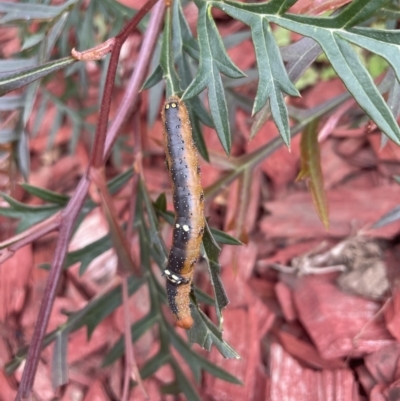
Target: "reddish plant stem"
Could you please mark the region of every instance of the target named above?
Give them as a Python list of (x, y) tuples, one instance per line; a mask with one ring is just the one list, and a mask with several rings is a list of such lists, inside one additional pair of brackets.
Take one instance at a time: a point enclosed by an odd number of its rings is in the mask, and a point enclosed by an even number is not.
[(104, 145), (106, 137), (109, 115), (115, 78), (120, 51), (123, 44), (128, 36), (158, 0), (148, 0), (128, 24), (115, 38), (115, 44), (112, 51), (103, 94), (101, 105), (101, 110), (95, 136), (95, 141), (90, 161), (90, 167), (100, 168), (103, 164)]
[[(60, 232), (47, 282), (46, 287), (34, 332), (29, 349), (25, 367), (15, 401), (20, 401), (29, 400), (38, 364), (44, 336), (46, 331), (56, 292), (57, 287), (66, 255), (70, 238), (74, 225), (85, 200), (89, 187), (90, 181), (87, 173), (82, 178), (75, 193), (62, 213), (59, 225)], [(98, 168), (103, 164), (104, 143), (105, 141), (113, 87), (120, 50), (123, 42), (144, 16), (158, 0), (149, 0), (116, 38), (118, 39), (112, 53), (107, 76), (105, 88), (101, 105), (100, 116), (97, 128), (95, 141), (89, 165)], [(37, 238), (49, 231), (44, 229)], [(51, 229), (55, 229), (54, 224), (51, 224)], [(158, 23), (157, 32), (160, 27)], [(149, 58), (150, 54), (145, 54)]]
[(137, 102), (140, 89), (143, 83), (150, 59), (153, 52), (163, 19), (165, 7), (165, 1), (160, 1), (155, 7), (150, 20), (141, 48), (134, 71), (127, 86), (127, 89), (122, 100), (117, 114), (110, 125), (107, 135), (103, 157), (104, 157), (104, 161), (108, 158), (117, 135), (128, 114), (133, 110)]
[(16, 401), (28, 400), (30, 396), (38, 364), (44, 336), (46, 331), (50, 315), (54, 301), (57, 287), (66, 255), (67, 248), (74, 224), (79, 213), (84, 203), (90, 182), (86, 177), (83, 176), (74, 195), (74, 202), (70, 201), (62, 214), (62, 220), (58, 240), (56, 247), (43, 298), (34, 332), (28, 352), (26, 365), (24, 370), (16, 398)]

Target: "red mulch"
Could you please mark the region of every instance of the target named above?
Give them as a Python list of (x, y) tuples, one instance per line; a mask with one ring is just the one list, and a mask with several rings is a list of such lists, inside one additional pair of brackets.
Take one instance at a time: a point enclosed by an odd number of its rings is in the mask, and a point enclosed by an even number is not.
[[(341, 108), (332, 118), (321, 121), (325, 138), (321, 144), (322, 165), (329, 204), (330, 230), (326, 231), (318, 218), (305, 184), (294, 182), (300, 167), (299, 136), (293, 139), (290, 152), (283, 146), (254, 169), (246, 204), (245, 218), (240, 228), (237, 221), (241, 207), (238, 181), (222, 192), (207, 209), (211, 226), (226, 230), (248, 242), (244, 247), (224, 247), (221, 255), (222, 279), (231, 302), (224, 312), (224, 337), (241, 356), (241, 360), (225, 360), (215, 348), (208, 354), (195, 345), (196, 349), (211, 361), (242, 380), (243, 386), (230, 384), (205, 373), (198, 390), (204, 400), (339, 401), (361, 400), (392, 401), (400, 399), (400, 339), (399, 222), (374, 230), (371, 225), (400, 202), (400, 188), (391, 177), (400, 173), (400, 148), (390, 142), (381, 150), (379, 130), (368, 132), (365, 127), (351, 128), (347, 108)], [(58, 395), (60, 400), (114, 400), (120, 397), (124, 366), (121, 360), (109, 368), (101, 368), (102, 359), (123, 332), (123, 317), (120, 308), (97, 327), (89, 342), (84, 328), (70, 335), (68, 360), (70, 383), (56, 394), (51, 385), (52, 346), (43, 350), (34, 387), (37, 400), (51, 400)], [(22, 249), (0, 267), (0, 367), (4, 365), (31, 338), (48, 274), (38, 265), (51, 261), (57, 235), (52, 234)], [(379, 241), (390, 282), (389, 289), (377, 300), (344, 292), (336, 281), (340, 273), (301, 275), (301, 271), (285, 272), (272, 269), (271, 265), (289, 266), (294, 258), (317, 252), (323, 241), (328, 249), (355, 235)], [(54, 106), (47, 113), (37, 137), (31, 140), (32, 172), (29, 183), (63, 193), (72, 193), (88, 162), (90, 135), (83, 135), (73, 155), (65, 151), (73, 133), (68, 123), (58, 131), (52, 151), (47, 151), (47, 141), (55, 111)], [(112, 250), (93, 261), (84, 276), (79, 277), (79, 265), (64, 272), (50, 321), (49, 331), (64, 323), (68, 312), (79, 310), (93, 297), (105, 290), (116, 277), (116, 256)], [(166, 190), (171, 210), (170, 186), (163, 159), (160, 121), (150, 128), (146, 124), (147, 96), (144, 92), (141, 115), (145, 181), (153, 199)], [(233, 149), (234, 156), (254, 151), (278, 135), (274, 122), (267, 122), (255, 138), (249, 141), (252, 120), (248, 114), (238, 109)], [(304, 90), (301, 99), (291, 100), (297, 107), (310, 108), (344, 91), (341, 81), (331, 79)], [(108, 225), (98, 209), (84, 221), (72, 241), (70, 250), (78, 249), (105, 234)], [(144, 383), (152, 400), (184, 399), (160, 395), (160, 387), (173, 381), (173, 373), (167, 365)], [(139, 366), (156, 353), (159, 346), (155, 331), (149, 331), (135, 344), (134, 351)], [(241, 69), (256, 65), (252, 42), (248, 40), (228, 52)], [(9, 378), (0, 370), (0, 401), (12, 401), (22, 373), (23, 365)], [(130, 299), (132, 323), (144, 316), (149, 308), (147, 289), (141, 289)], [(202, 162), (202, 179), (205, 187), (214, 183), (224, 172), (219, 168)], [(310, 10), (315, 14), (329, 10), (331, 2), (313, 2), (305, 0), (296, 3), (297, 11)], [(135, 33), (130, 55), (123, 60), (125, 75), (121, 77), (123, 83), (128, 78), (140, 44)], [(215, 132), (204, 127), (204, 134), (209, 150), (225, 158)], [(126, 218), (130, 189), (128, 185), (114, 200), (122, 219)], [(9, 30), (1, 29), (0, 33), (6, 44), (4, 54), (11, 55), (20, 45)], [(99, 71), (95, 63), (88, 66), (93, 77), (93, 88), (87, 101), (88, 106), (96, 103)], [(217, 13), (222, 34), (237, 32), (242, 26)], [(110, 177), (130, 166), (132, 159), (130, 152), (123, 152), (120, 167), (109, 164), (107, 171)], [(2, 241), (11, 235), (14, 225), (0, 216)], [(17, 188), (13, 195), (31, 205), (41, 203)], [(115, 90), (114, 115), (123, 91), (123, 85)], [(145, 399), (139, 388), (131, 390), (130, 400)], [(48, 84), (48, 90), (59, 96), (60, 88), (59, 81)], [(185, 12), (191, 22), (195, 22), (196, 13), (191, 4)], [(196, 280), (203, 289), (208, 290), (208, 283), (201, 272)], [(134, 235), (131, 252), (138, 258), (138, 237)], [(121, 0), (122, 3), (139, 7), (144, 1)], [(170, 238), (170, 229), (164, 224), (161, 231), (165, 238)], [(191, 377), (188, 367), (182, 362), (182, 369)], [(2, 178), (3, 189), (12, 190)], [(122, 131), (130, 132), (131, 120)], [(89, 119), (94, 123), (97, 117), (94, 113)], [(348, 101), (348, 108), (356, 106)]]

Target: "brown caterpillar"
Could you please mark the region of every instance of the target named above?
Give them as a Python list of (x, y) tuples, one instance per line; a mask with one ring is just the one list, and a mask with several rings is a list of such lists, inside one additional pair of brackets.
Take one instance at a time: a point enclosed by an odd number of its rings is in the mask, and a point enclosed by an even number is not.
[(187, 109), (177, 96), (172, 96), (166, 101), (162, 113), (162, 117), (167, 164), (173, 187), (173, 201), (175, 212), (175, 219), (173, 233), (173, 242), (168, 260), (168, 264), (165, 270), (167, 295), (170, 308), (176, 319), (176, 325), (188, 330), (193, 324), (193, 319), (190, 312), (190, 301), (189, 297), (194, 271), (194, 266), (200, 254), (200, 247), (204, 230), (204, 197), (201, 185), (200, 174), (197, 151), (193, 141), (191, 126)]

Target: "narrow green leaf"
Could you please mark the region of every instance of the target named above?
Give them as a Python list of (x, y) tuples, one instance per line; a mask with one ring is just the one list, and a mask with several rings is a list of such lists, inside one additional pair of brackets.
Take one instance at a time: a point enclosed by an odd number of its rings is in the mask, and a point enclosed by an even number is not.
[(45, 201), (63, 206), (67, 204), (70, 198), (69, 196), (62, 194), (49, 190), (34, 186), (27, 183), (20, 183), (21, 187), (30, 194), (35, 196)]
[(141, 89), (141, 91), (146, 90), (151, 88), (157, 84), (162, 80), (163, 76), (163, 68), (159, 64), (156, 68), (150, 75), (146, 80)]
[(133, 174), (133, 168), (131, 167), (124, 172), (120, 174), (112, 179), (107, 183), (107, 187), (110, 193), (110, 194), (114, 194), (117, 192), (132, 178)]
[(15, 21), (24, 20), (28, 21), (37, 20), (52, 20), (72, 7), (76, 4), (78, 0), (70, 0), (59, 6), (54, 6), (38, 4), (20, 3), (14, 3), (0, 2), (0, 13), (6, 14), (0, 18), (0, 24), (3, 24)]
[(17, 229), (18, 234), (31, 226), (51, 216), (60, 210), (61, 210), (61, 207), (52, 205), (50, 206), (28, 206), (22, 203), (15, 200), (6, 194), (1, 192), (0, 194), (3, 198), (10, 206), (9, 208), (4, 207), (0, 207), (0, 215), (11, 218), (20, 219)]
[(143, 380), (144, 379), (149, 377), (152, 375), (160, 368), (164, 365), (170, 362), (171, 357), (170, 354), (162, 351), (160, 351), (145, 363), (145, 364), (140, 370), (140, 374)]
[(14, 71), (7, 74), (3, 74), (0, 80), (0, 97), (7, 93), (14, 90), (18, 89), (39, 79), (52, 73), (68, 66), (78, 61), (72, 57), (67, 57), (65, 58), (49, 62), (38, 66), (25, 68), (25, 69), (15, 72)]
[(74, 264), (79, 262), (81, 263), (79, 271), (79, 275), (83, 275), (90, 263), (97, 257), (105, 252), (111, 248), (112, 244), (110, 236), (107, 234), (99, 239), (75, 251), (68, 253), (66, 260), (64, 264), (64, 269), (68, 268)]
[(160, 235), (159, 230), (159, 226), (157, 217), (154, 210), (153, 205), (146, 188), (142, 180), (139, 180), (139, 186), (138, 186), (141, 198), (143, 200), (147, 213), (150, 226), (148, 230), (147, 229), (150, 240), (149, 246), (153, 253), (152, 255), (161, 268), (165, 267), (167, 263), (167, 258), (168, 252), (166, 248), (165, 244)]
[(187, 363), (188, 359), (194, 363), (188, 363), (191, 368), (193, 364), (197, 366), (193, 372), (196, 379), (198, 381), (200, 377), (200, 370), (197, 377), (196, 373), (198, 368), (204, 369), (213, 375), (221, 379), (231, 383), (238, 384), (242, 384), (241, 381), (216, 365), (210, 362), (205, 358), (191, 349), (187, 342), (184, 341), (176, 332), (172, 327), (168, 325), (167, 327), (170, 338), (171, 343), (176, 349), (184, 358)]
[(228, 305), (229, 301), (223, 286), (220, 276), (220, 270), (221, 268), (218, 259), (219, 259), (220, 249), (214, 239), (208, 225), (206, 221), (205, 231), (203, 237), (203, 241), (205, 253), (205, 259), (208, 265), (211, 281), (215, 295), (216, 305), (216, 310), (217, 318), (220, 325), (222, 322), (222, 309)]
[(327, 230), (329, 229), (328, 203), (324, 187), (323, 175), (321, 166), (320, 149), (318, 141), (318, 118), (309, 124), (304, 131), (301, 138), (301, 142), (300, 146), (301, 150), (301, 170), (296, 180), (305, 179), (309, 179), (308, 183), (316, 210), (321, 221)]
[[(106, 294), (89, 302), (90, 303), (80, 311), (70, 316), (66, 325), (65, 330), (71, 332), (76, 330), (83, 326), (87, 326), (87, 335), (89, 340), (94, 330), (98, 325), (102, 321), (119, 307), (122, 303), (121, 286), (118, 286)], [(138, 278), (131, 276), (128, 280), (128, 291), (130, 296), (134, 293), (146, 282), (146, 278)]]
[(163, 34), (163, 40), (161, 53), (160, 64), (163, 70), (164, 74), (163, 76), (166, 83), (167, 97), (180, 93), (180, 88), (179, 79), (175, 70), (174, 62), (174, 58), (172, 46), (172, 11), (169, 7), (166, 12), (164, 33)]
[(178, 363), (171, 360), (171, 364), (174, 370), (176, 379), (179, 385), (179, 387), (183, 393), (186, 397), (187, 400), (194, 401), (202, 401), (199, 395), (180, 368)]
[(290, 137), (288, 113), (282, 92), (286, 93), (293, 96), (299, 96), (299, 93), (288, 77), (280, 55), (279, 50), (268, 23), (260, 18), (253, 19), (252, 29), (253, 41), (255, 48), (259, 72), (259, 83), (256, 97), (253, 108), (253, 114), (257, 113), (266, 103), (268, 99), (273, 118), (284, 141), (289, 148), (290, 144)]
[[(359, 34), (356, 34), (351, 32), (343, 31), (339, 31), (338, 34), (341, 37), (353, 43), (358, 46), (362, 47), (371, 52), (379, 55), (387, 61), (391, 65), (397, 76), (398, 80), (400, 80), (400, 45), (399, 47), (400, 39), (400, 35), (397, 36), (398, 43), (389, 43), (385, 34), (388, 31), (383, 31), (380, 40), (376, 34), (376, 37), (372, 38), (369, 37), (370, 30), (359, 29), (355, 31)], [(362, 33), (366, 33), (365, 37)]]
[(194, 288), (194, 293), (196, 300), (200, 303), (204, 303), (207, 305), (214, 306), (215, 304), (215, 302), (213, 298), (203, 291), (201, 290), (197, 287)]
[(226, 342), (222, 339), (222, 334), (219, 330), (202, 311), (198, 308), (192, 308), (192, 316), (195, 322), (194, 326), (189, 332), (189, 338), (190, 342), (199, 344), (202, 347), (208, 351), (210, 351), (212, 345), (215, 345), (219, 351), (225, 358), (230, 359), (239, 359), (240, 357), (232, 347)]
[(361, 23), (365, 21), (369, 18), (374, 16), (378, 10), (386, 4), (390, 2), (390, 0), (354, 0), (344, 8), (342, 12), (336, 16), (332, 18), (337, 28), (348, 28)]
[(243, 243), (237, 239), (222, 231), (214, 228), (211, 228), (211, 232), (213, 237), (215, 241), (221, 244), (234, 245), (243, 245)]
[[(135, 342), (147, 331), (160, 319), (160, 316), (151, 312), (150, 313), (138, 321), (131, 325), (131, 331), (132, 341)], [(104, 359), (102, 365), (104, 367), (110, 365), (116, 361), (124, 355), (125, 349), (124, 337), (121, 337), (117, 342), (107, 354)]]
[(400, 131), (398, 125), (388, 107), (380, 94), (368, 72), (359, 59), (349, 43), (342, 38), (343, 32), (314, 27), (301, 24), (281, 18), (270, 16), (270, 20), (286, 28), (307, 36), (311, 37), (319, 43), (324, 51), (336, 72), (360, 106), (387, 136), (396, 143), (400, 145)]
[(198, 33), (200, 49), (200, 63), (198, 72), (195, 78), (185, 91), (182, 98), (185, 100), (197, 95), (208, 87), (209, 106), (217, 133), (226, 153), (229, 154), (231, 146), (231, 137), (228, 116), (228, 112), (224, 90), (220, 73), (232, 78), (239, 78), (244, 76), (244, 73), (232, 63), (227, 54), (213, 19), (211, 15), (208, 3), (200, 3), (198, 23)]

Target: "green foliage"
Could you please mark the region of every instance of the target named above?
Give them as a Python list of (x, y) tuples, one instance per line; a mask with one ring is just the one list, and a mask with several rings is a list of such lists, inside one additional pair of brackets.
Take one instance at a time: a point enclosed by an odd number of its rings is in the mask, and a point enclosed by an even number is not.
[[(313, 17), (291, 14), (287, 11), (297, 0), (274, 0), (264, 3), (245, 3), (228, 0), (194, 0), (198, 10), (197, 39), (192, 35), (180, 2), (175, 0), (166, 13), (165, 26), (152, 62), (152, 71), (142, 88), (150, 91), (151, 112), (148, 120), (153, 123), (163, 98), (163, 83), (168, 96), (175, 94), (182, 96), (188, 107), (195, 143), (201, 156), (208, 162), (211, 158), (201, 131), (202, 124), (214, 128), (226, 153), (230, 153), (232, 142), (232, 116), (238, 107), (255, 114), (251, 135), (255, 135), (267, 119), (273, 118), (281, 136), (246, 155), (231, 159), (225, 175), (204, 191), (209, 200), (224, 187), (260, 163), (284, 143), (290, 147), (290, 139), (318, 118), (329, 113), (351, 96), (389, 139), (400, 144), (400, 132), (396, 120), (400, 113), (400, 32), (386, 27), (379, 29), (369, 27), (377, 19), (397, 18), (390, 2), (383, 0), (355, 0), (330, 17)], [(59, 6), (53, 6), (29, 2), (11, 3), (0, 2), (0, 22), (19, 26), (24, 46), (14, 60), (0, 61), (0, 96), (0, 111), (18, 111), (19, 119), (14, 127), (1, 127), (0, 142), (14, 141), (19, 168), (27, 179), (30, 169), (27, 124), (38, 94), (40, 98), (32, 134), (38, 133), (45, 112), (50, 105), (58, 109), (48, 144), (65, 118), (72, 124), (74, 133), (70, 146), (72, 151), (84, 128), (93, 128), (84, 120), (93, 108), (75, 109), (70, 104), (70, 99), (84, 99), (89, 85), (85, 64), (70, 57), (70, 32), (76, 32), (77, 49), (82, 50), (90, 48), (117, 34), (134, 11), (113, 0), (91, 1), (84, 11), (80, 0), (70, 0)], [(134, 227), (140, 239), (142, 277), (129, 278), (129, 291), (131, 295), (144, 285), (148, 286), (150, 310), (147, 315), (131, 325), (132, 341), (136, 341), (150, 328), (157, 330), (160, 346), (158, 354), (148, 360), (140, 371), (144, 379), (168, 363), (175, 374), (175, 380), (163, 388), (165, 393), (174, 394), (183, 392), (189, 400), (201, 399), (181, 369), (173, 353), (172, 347), (184, 358), (198, 383), (203, 370), (231, 383), (240, 383), (232, 375), (211, 363), (194, 351), (171, 327), (161, 305), (166, 302), (165, 290), (160, 283), (161, 272), (167, 263), (168, 251), (160, 233), (161, 218), (172, 225), (174, 215), (166, 209), (166, 198), (162, 194), (153, 204), (143, 180), (138, 180)], [(191, 296), (195, 325), (188, 335), (189, 340), (208, 350), (214, 345), (226, 358), (238, 358), (237, 353), (222, 338), (222, 312), (228, 301), (220, 277), (219, 244), (240, 245), (237, 239), (207, 226), (203, 241), (202, 255), (208, 268), (213, 289), (213, 297), (194, 287)], [(45, 346), (55, 340), (54, 363), (54, 385), (66, 383), (66, 343), (70, 333), (86, 325), (89, 338), (98, 324), (121, 304), (120, 288), (114, 288), (69, 317), (67, 322), (46, 337)], [(300, 96), (295, 83), (304, 78), (304, 74), (321, 53), (349, 91), (306, 112), (288, 108), (285, 102), (285, 96)], [(0, 214), (20, 220), (18, 228), (19, 233), (64, 209), (71, 197), (24, 184), (23, 189), (47, 203), (41, 206), (28, 206), (3, 194), (9, 208), (0, 208)], [(304, 135), (304, 161), (310, 165), (302, 171), (313, 179), (317, 208), (325, 222), (327, 217), (326, 205), (323, 198), (322, 181), (315, 126)], [(90, 262), (113, 245), (109, 234), (67, 255), (64, 268), (80, 262), (80, 274), (84, 273)], [(258, 66), (247, 71), (241, 71), (228, 56), (227, 49), (251, 37)], [(247, 30), (222, 38), (212, 15), (214, 7), (249, 26)], [(69, 89), (57, 98), (44, 88), (61, 69)], [(122, 337), (105, 357), (103, 365), (109, 365), (124, 354), (124, 345)], [(282, 30), (300, 33), (304, 38), (283, 48), (278, 46)], [(131, 169), (108, 184), (111, 194), (127, 184), (132, 174)], [(377, 71), (368, 70), (360, 58), (359, 47), (368, 53), (367, 61), (377, 57), (382, 60)], [(9, 372), (15, 370), (26, 356), (26, 348), (6, 366)], [(217, 321), (215, 325), (202, 310), (200, 303), (215, 307)], [(252, 97), (236, 89), (258, 80), (258, 87)], [(371, 76), (382, 72), (386, 64), (390, 65), (383, 82), (377, 87)], [(80, 220), (96, 206), (90, 199), (82, 207)], [(399, 214), (398, 209), (377, 224), (382, 225), (397, 219)], [(114, 241), (128, 225), (114, 226)], [(98, 62), (104, 78), (109, 61)], [(33, 35), (29, 29), (33, 19), (39, 26)], [(208, 109), (201, 94), (207, 88)], [(151, 267), (152, 261), (159, 267), (156, 273)], [(290, 127), (289, 117), (298, 122)], [(20, 89), (17, 95), (8, 93)], [(382, 94), (388, 94), (386, 103)]]

